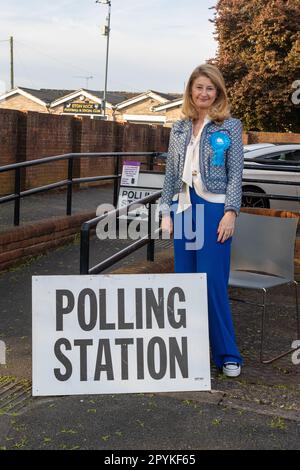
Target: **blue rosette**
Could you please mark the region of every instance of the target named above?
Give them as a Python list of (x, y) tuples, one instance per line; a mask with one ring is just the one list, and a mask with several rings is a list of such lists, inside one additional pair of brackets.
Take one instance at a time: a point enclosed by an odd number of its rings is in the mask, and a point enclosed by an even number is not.
[(223, 166), (224, 164), (225, 151), (230, 147), (231, 141), (230, 137), (226, 133), (219, 131), (212, 133), (210, 137), (210, 143), (214, 151), (212, 159), (212, 164), (216, 166)]

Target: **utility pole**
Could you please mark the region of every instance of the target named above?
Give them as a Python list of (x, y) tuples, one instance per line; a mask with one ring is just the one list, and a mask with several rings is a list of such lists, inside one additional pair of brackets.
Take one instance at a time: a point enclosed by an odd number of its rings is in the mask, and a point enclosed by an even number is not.
[(111, 0), (96, 0), (96, 3), (100, 3), (108, 5), (108, 15), (106, 19), (107, 21), (106, 25), (103, 27), (103, 31), (102, 34), (107, 37), (106, 59), (105, 74), (105, 81), (103, 98), (102, 102), (103, 114), (104, 118), (106, 115), (106, 106), (107, 88), (108, 66), (109, 47), (110, 29), (111, 7)]
[(107, 23), (107, 29), (106, 33), (107, 39), (106, 61), (105, 74), (105, 85), (104, 89), (103, 106), (103, 111), (104, 117), (106, 114), (106, 105), (107, 87), (108, 67), (109, 46), (110, 30), (110, 26), (111, 8), (111, 4), (110, 0), (108, 4), (109, 6), (108, 10)]
[(11, 36), (10, 39), (10, 73), (11, 89), (15, 88), (14, 87), (14, 47), (13, 36)]

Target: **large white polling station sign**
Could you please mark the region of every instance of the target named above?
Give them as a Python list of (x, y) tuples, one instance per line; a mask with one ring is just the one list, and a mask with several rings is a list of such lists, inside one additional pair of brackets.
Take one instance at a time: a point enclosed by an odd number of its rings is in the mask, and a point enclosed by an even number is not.
[(32, 277), (33, 313), (33, 395), (94, 394), (200, 390), (210, 390), (210, 374), (206, 282), (206, 274), (162, 274), (67, 276), (36, 276)]

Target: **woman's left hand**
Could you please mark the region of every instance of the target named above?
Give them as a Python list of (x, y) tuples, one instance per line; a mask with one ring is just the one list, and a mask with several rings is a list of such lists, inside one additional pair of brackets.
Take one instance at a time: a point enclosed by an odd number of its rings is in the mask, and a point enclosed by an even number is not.
[(218, 233), (218, 237), (217, 241), (222, 243), (224, 242), (233, 235), (235, 226), (236, 213), (233, 211), (227, 211), (224, 215), (219, 224), (217, 232)]

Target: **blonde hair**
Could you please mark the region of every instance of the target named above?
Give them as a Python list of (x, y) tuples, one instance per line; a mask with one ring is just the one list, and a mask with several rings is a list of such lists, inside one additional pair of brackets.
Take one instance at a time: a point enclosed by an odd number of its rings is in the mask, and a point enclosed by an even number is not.
[(226, 118), (230, 117), (230, 107), (228, 97), (227, 95), (225, 82), (222, 74), (218, 68), (211, 64), (202, 64), (193, 71), (188, 81), (184, 94), (182, 108), (182, 114), (185, 119), (198, 119), (198, 112), (192, 100), (192, 86), (195, 80), (200, 76), (204, 76), (210, 79), (216, 88), (217, 90), (217, 95), (214, 102), (208, 111), (209, 117), (214, 121), (221, 124)]

